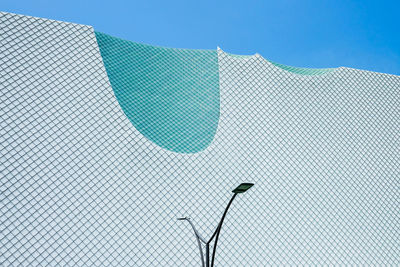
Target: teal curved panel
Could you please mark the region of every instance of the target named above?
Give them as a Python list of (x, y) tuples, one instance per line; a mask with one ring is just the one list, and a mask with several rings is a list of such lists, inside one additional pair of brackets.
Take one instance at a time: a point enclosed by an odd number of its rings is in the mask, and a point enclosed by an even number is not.
[(147, 138), (163, 148), (176, 152), (185, 153), (194, 153), (206, 149), (213, 140), (218, 124), (220, 107), (219, 94), (218, 58), (216, 50), (201, 50), (166, 48), (153, 46), (120, 39), (99, 32), (95, 32), (100, 50), (109, 79), (117, 99), (125, 114), (136, 128)]
[(332, 72), (336, 70), (336, 68), (309, 68), (295, 67), (282, 64), (270, 61), (269, 62), (275, 66), (292, 73), (303, 75), (320, 75)]

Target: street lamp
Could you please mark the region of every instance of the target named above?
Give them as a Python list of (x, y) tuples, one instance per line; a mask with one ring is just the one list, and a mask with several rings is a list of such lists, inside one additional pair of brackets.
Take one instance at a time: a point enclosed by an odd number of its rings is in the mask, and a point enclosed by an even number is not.
[[(209, 248), (211, 241), (215, 238), (215, 242), (212, 255), (211, 262), (211, 267), (214, 267), (214, 262), (216, 250), (218, 239), (222, 226), (223, 222), (228, 210), (231, 205), (237, 194), (244, 193), (254, 185), (253, 183), (242, 183), (232, 191), (234, 193), (228, 204), (218, 225), (216, 229), (208, 241), (201, 236), (190, 219), (189, 217), (178, 218), (178, 220), (183, 220), (187, 221), (191, 226), (193, 230), (198, 244), (202, 265), (202, 267), (210, 267), (210, 253)], [(206, 248), (206, 256), (204, 261), (203, 249), (202, 249), (201, 242), (205, 244)]]

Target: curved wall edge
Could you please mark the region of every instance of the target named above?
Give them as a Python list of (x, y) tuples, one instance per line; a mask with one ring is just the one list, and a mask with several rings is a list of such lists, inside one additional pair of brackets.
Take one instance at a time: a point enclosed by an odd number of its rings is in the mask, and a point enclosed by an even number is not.
[(167, 48), (141, 44), (116, 38), (99, 32), (95, 32), (103, 60), (109, 79), (118, 101), (127, 117), (138, 130), (151, 141), (164, 148), (178, 153), (194, 153), (199, 152), (207, 148), (213, 140), (218, 125), (219, 115), (219, 84), (217, 51), (213, 50), (200, 50)]

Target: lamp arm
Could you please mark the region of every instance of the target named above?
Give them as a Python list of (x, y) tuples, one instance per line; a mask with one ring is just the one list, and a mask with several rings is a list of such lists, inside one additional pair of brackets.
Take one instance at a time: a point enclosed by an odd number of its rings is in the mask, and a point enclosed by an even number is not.
[[(204, 257), (200, 241), (204, 242), (202, 243), (206, 243), (205, 241), (200, 235), (196, 229), (194, 225), (191, 221), (190, 218), (184, 218), (182, 219), (188, 221), (192, 228), (195, 234), (195, 235), (198, 245), (200, 253), (201, 260), (202, 264), (202, 267), (205, 267)], [(207, 261), (208, 263), (208, 258)]]
[(213, 239), (217, 233), (219, 229), (223, 222), (227, 212), (230, 206), (237, 194), (235, 193), (232, 197), (226, 208), (222, 217), (216, 229), (212, 235), (207, 243), (210, 243)]
[(237, 194), (236, 192), (232, 197), (226, 208), (218, 226), (216, 230), (208, 242), (209, 243), (211, 242), (214, 237), (215, 236), (216, 236), (215, 245), (214, 243), (213, 250), (211, 263), (211, 267), (215, 266), (214, 265), (214, 261), (218, 239), (222, 225), (228, 210), (229, 210), (230, 207)]
[(200, 240), (204, 243), (206, 243), (206, 241), (199, 233), (196, 229), (194, 225), (190, 219), (191, 218), (187, 218), (187, 220), (190, 224), (192, 228), (195, 233), (195, 234), (199, 239)]

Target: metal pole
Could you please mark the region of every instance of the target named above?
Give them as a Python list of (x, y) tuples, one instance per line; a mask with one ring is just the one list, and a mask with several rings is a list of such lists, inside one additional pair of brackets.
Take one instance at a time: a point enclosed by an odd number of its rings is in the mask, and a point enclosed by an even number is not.
[(206, 267), (210, 267), (209, 251), (209, 243), (210, 242), (206, 243)]
[[(204, 238), (202, 238), (195, 228), (193, 224), (190, 220), (190, 219), (186, 217), (184, 218), (178, 218), (178, 220), (187, 220), (190, 224), (192, 227), (196, 237), (198, 244), (202, 261), (202, 266), (204, 267), (204, 263), (206, 267), (210, 267), (210, 244), (214, 237), (216, 237), (215, 243), (213, 247), (213, 251), (211, 261), (211, 267), (214, 267), (214, 262), (219, 235), (226, 215), (233, 201), (238, 193), (242, 193), (246, 191), (247, 189), (253, 185), (253, 184), (241, 184), (238, 188), (233, 191), (234, 193), (228, 204), (218, 225), (216, 229), (207, 243)], [(205, 263), (203, 253), (201, 246), (201, 242), (203, 242), (206, 246), (206, 256)], [(243, 185), (247, 185), (247, 188), (241, 188), (239, 187)]]
[(202, 265), (202, 267), (205, 267), (204, 257), (201, 245), (201, 241), (205, 243), (207, 242), (201, 236), (196, 229), (194, 225), (191, 221), (190, 218), (184, 217), (186, 218), (178, 218), (178, 220), (184, 220), (188, 221), (191, 226), (193, 230), (198, 243)]
[(213, 235), (209, 241), (210, 242), (216, 234), (216, 238), (215, 243), (213, 249), (211, 264), (211, 267), (214, 267), (214, 262), (216, 250), (217, 245), (218, 241), (218, 239), (223, 222), (228, 210), (231, 205), (237, 194), (236, 192), (232, 197), (230, 201), (225, 210), (220, 222), (216, 230)]
[(199, 237), (197, 236), (196, 235), (197, 239), (200, 252), (201, 261), (202, 263), (202, 267), (206, 266), (204, 264), (204, 258), (202, 249)]
[(195, 233), (197, 241), (198, 241), (198, 246), (200, 251), (200, 255), (202, 264), (202, 267), (206, 266), (205, 265), (204, 261), (204, 257), (201, 245), (200, 240), (204, 242), (206, 241), (200, 236), (200, 235), (196, 229), (194, 225), (191, 221), (189, 217), (187, 220), (189, 222), (193, 229)]

